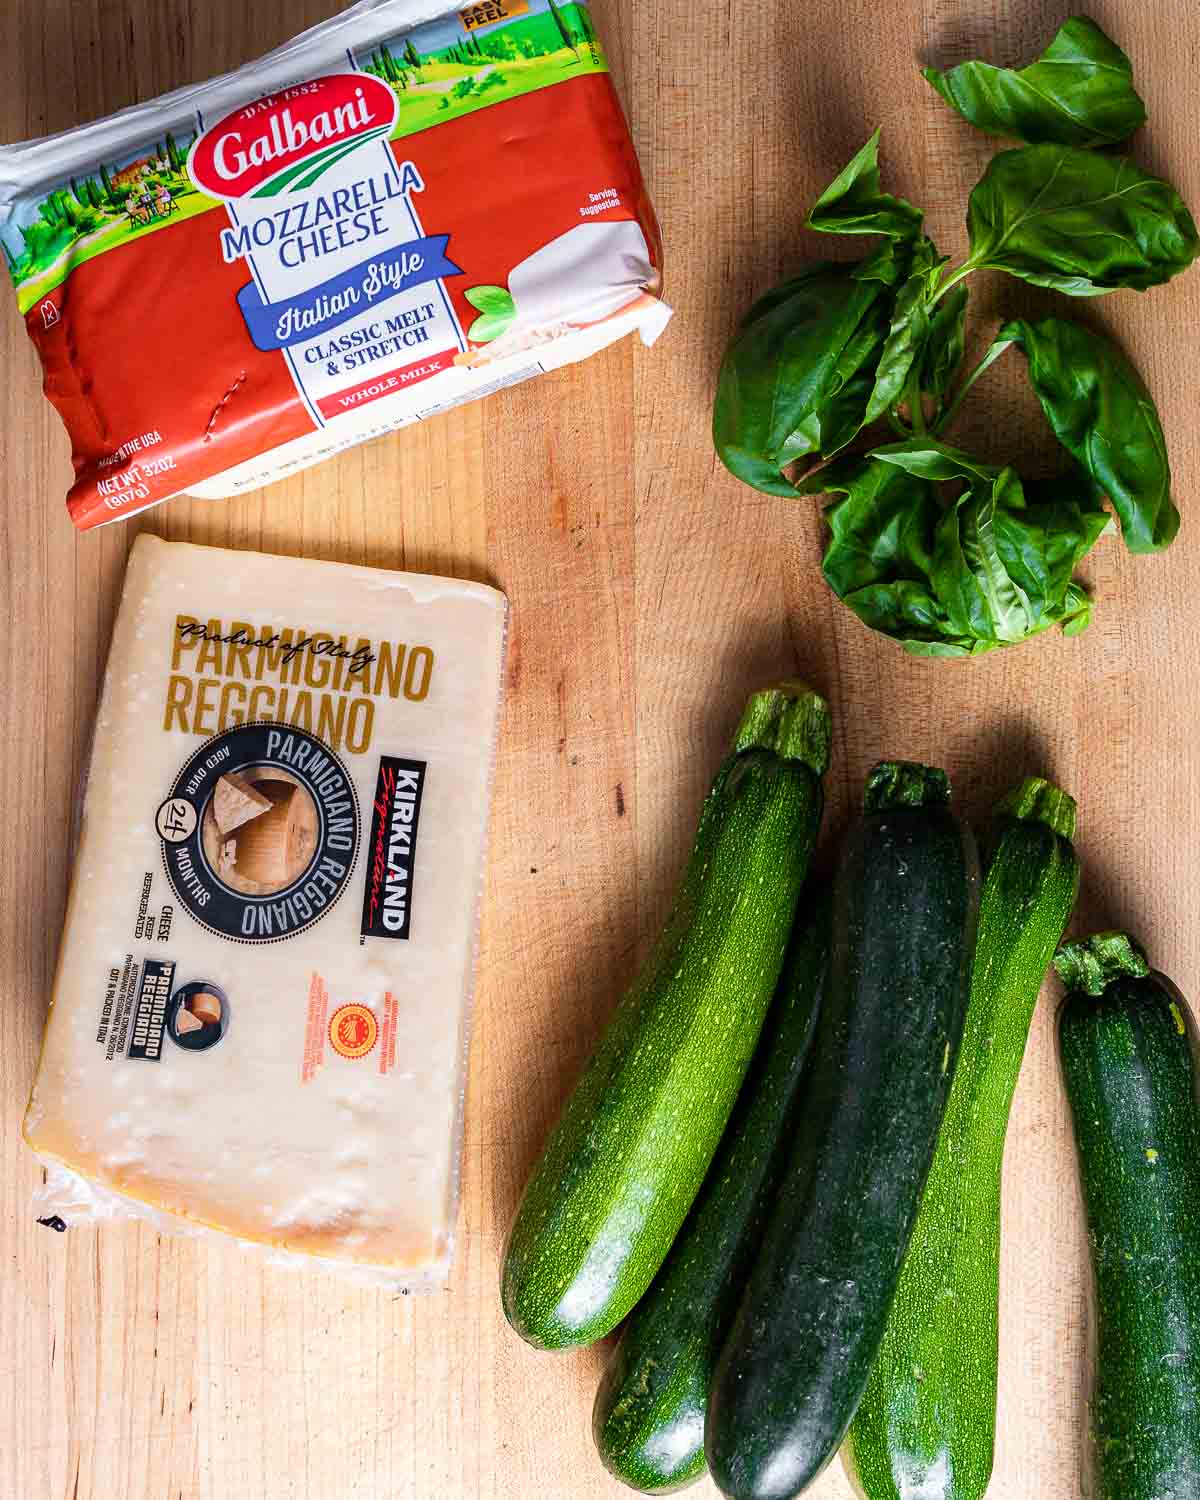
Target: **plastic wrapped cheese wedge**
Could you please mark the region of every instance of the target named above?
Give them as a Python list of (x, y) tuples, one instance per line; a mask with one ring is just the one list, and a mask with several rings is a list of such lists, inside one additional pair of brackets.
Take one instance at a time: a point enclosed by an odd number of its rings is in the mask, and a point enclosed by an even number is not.
[(346, 447), (590, 355), (636, 330), (649, 345), (665, 327), (659, 231), (586, 0), (362, 0), (243, 69), (48, 139), (0, 148), (0, 238), (21, 314), (45, 368), (45, 392), (61, 413), (72, 442), (75, 477), (67, 498), (71, 517), (83, 530), (125, 518), (183, 491), (208, 499), (231, 495), (299, 470)]
[(162, 542), (142, 535), (133, 550), (105, 681), (51, 1014), (25, 1125), (27, 1142), (54, 1170), (41, 1210), (67, 1220), (141, 1213), (172, 1229), (209, 1229), (409, 1285), (444, 1277), (452, 1258), (467, 1029), (506, 629), (505, 597), (480, 584)]

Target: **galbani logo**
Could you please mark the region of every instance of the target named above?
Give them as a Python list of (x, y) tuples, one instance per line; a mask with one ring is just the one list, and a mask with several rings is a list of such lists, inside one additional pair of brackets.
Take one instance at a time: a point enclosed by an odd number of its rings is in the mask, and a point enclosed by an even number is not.
[(351, 73), (327, 76), (280, 92), (243, 107), (203, 133), (192, 148), (187, 168), (199, 189), (220, 200), (270, 196), (307, 190), (348, 154), (371, 141), (389, 136), (398, 120), (398, 97), (386, 83), (368, 74)]

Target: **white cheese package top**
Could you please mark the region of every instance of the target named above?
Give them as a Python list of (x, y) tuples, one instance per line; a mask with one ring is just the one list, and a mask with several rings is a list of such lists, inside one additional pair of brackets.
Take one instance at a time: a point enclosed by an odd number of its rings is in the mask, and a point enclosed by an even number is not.
[(401, 1285), (439, 1281), (452, 1261), (466, 1045), (507, 621), (504, 595), (480, 584), (170, 543), (142, 535), (132, 553), (101, 701), (76, 863), (50, 1018), (25, 1125), (26, 1141), (48, 1163), (64, 1218), (111, 1217), (114, 1205), (181, 1229), (216, 1230), (294, 1256), (315, 1257)]

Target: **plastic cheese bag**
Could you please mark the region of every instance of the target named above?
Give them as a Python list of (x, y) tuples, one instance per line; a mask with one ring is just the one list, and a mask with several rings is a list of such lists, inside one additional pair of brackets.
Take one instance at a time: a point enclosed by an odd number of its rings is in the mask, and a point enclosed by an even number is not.
[(437, 0), (365, 0), (253, 65), (55, 137), (0, 149), (0, 236), (22, 314), (45, 367), (45, 388), (71, 435), (76, 476), (67, 505), (80, 529), (126, 518), (181, 492), (216, 498), (259, 486), (354, 444), (588, 355), (636, 329), (649, 344), (665, 326), (659, 233), (600, 43), (584, 0), (486, 0), (457, 10)]

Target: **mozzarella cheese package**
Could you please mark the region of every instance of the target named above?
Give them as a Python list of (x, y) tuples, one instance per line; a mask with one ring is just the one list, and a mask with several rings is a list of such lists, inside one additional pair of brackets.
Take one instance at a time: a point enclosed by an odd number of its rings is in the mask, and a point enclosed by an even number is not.
[(57, 1172), (52, 1204), (65, 1219), (118, 1211), (155, 1216), (171, 1229), (204, 1228), (413, 1285), (445, 1276), (453, 1249), (466, 1043), (507, 619), (504, 595), (481, 584), (179, 544), (141, 535), (133, 549), (102, 695), (53, 1002), (24, 1129), (28, 1144)]
[(0, 238), (23, 318), (45, 368), (45, 390), (69, 429), (75, 472), (67, 509), (82, 530), (126, 518), (181, 492), (214, 499), (257, 487), (368, 439), (591, 354), (635, 330), (650, 344), (671, 315), (661, 300), (660, 235), (586, 0), (483, 0), (458, 8), (444, 0), (364, 0), (247, 68), (51, 138), (0, 148)]

